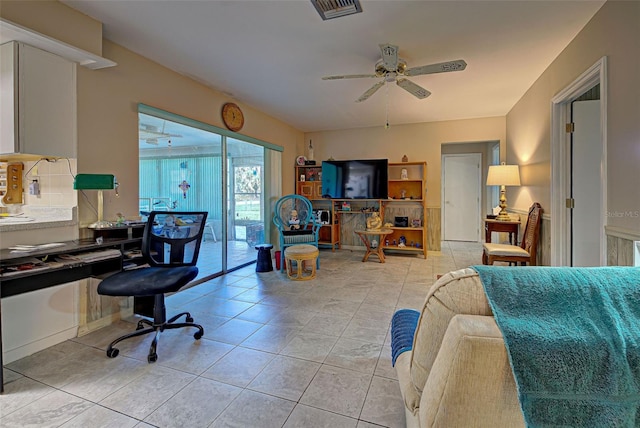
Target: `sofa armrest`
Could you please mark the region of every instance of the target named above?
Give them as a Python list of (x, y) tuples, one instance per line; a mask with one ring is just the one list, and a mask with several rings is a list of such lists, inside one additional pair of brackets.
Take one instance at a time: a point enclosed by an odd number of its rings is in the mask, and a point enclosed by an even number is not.
[(519, 427), (525, 426), (518, 399), (517, 390), (502, 335), (492, 316), (456, 315), (452, 319), (447, 329), (441, 346), (422, 394), (418, 412), (421, 427), (450, 427), (455, 426), (494, 427), (498, 426)]

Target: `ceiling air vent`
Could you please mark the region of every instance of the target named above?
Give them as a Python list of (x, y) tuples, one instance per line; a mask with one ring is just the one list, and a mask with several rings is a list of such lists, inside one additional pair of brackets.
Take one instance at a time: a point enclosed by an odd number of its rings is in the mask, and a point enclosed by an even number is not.
[(362, 12), (362, 8), (359, 0), (311, 0), (311, 2), (324, 21), (325, 20), (331, 19)]

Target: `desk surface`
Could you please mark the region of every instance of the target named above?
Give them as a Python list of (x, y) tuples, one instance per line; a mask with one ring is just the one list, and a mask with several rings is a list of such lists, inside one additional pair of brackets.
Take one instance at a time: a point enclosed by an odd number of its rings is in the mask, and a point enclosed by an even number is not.
[(107, 247), (111, 247), (115, 245), (140, 242), (141, 238), (122, 238), (104, 239), (102, 244), (98, 244), (93, 238), (88, 238), (76, 240), (60, 242), (65, 245), (49, 248), (43, 248), (28, 252), (15, 252), (9, 249), (4, 249), (0, 250), (0, 263), (6, 264), (6, 262), (17, 260), (25, 258), (40, 257), (63, 254), (71, 252), (76, 253), (86, 251), (90, 251)]
[[(4, 272), (0, 277), (0, 297), (7, 297), (41, 289), (91, 276), (101, 275), (112, 271), (121, 269), (124, 249), (131, 247), (139, 247), (142, 238), (116, 238), (112, 239), (104, 239), (100, 245), (92, 239), (85, 239), (70, 241), (65, 241), (63, 246), (39, 249), (31, 252), (13, 252), (9, 249), (0, 250), (0, 266)], [(118, 254), (106, 254), (102, 257), (74, 260), (67, 262), (59, 262), (55, 259), (63, 255), (79, 255), (117, 248)]]

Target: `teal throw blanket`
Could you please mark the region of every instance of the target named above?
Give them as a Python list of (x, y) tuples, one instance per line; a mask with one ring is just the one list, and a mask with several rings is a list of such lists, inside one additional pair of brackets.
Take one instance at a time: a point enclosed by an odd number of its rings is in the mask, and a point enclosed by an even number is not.
[(590, 268), (473, 266), (479, 274), (497, 323), (503, 334), (517, 386), (521, 407), (528, 427), (640, 427), (640, 268), (624, 267), (606, 267)]

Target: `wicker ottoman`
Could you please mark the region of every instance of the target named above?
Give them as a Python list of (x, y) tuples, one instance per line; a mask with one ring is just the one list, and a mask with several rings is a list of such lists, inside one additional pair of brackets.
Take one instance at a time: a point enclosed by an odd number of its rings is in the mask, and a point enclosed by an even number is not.
[[(316, 265), (319, 252), (318, 248), (312, 245), (304, 244), (289, 246), (285, 250), (286, 269), (288, 278), (292, 280), (310, 280), (316, 278)], [(294, 261), (297, 269), (294, 273)]]

